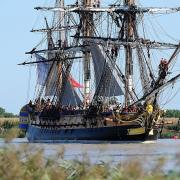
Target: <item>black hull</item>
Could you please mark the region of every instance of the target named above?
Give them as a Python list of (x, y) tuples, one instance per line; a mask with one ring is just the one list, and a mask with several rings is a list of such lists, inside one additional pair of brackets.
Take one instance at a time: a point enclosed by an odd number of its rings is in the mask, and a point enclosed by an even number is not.
[[(147, 132), (133, 134), (129, 134), (129, 129), (135, 129), (140, 127), (124, 126), (103, 127), (94, 128), (90, 128), (62, 129), (47, 129), (35, 126), (30, 125), (27, 132), (27, 137), (30, 143), (31, 142), (48, 142), (46, 141), (57, 142), (63, 140), (78, 140), (105, 141), (144, 141), (149, 139)], [(156, 139), (158, 135), (154, 134), (151, 138), (152, 139)]]

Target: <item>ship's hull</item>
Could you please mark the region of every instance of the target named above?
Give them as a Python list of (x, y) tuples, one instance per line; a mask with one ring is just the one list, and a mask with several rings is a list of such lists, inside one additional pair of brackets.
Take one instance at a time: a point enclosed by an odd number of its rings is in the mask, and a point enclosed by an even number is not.
[[(68, 129), (53, 129), (43, 128), (32, 125), (31, 124), (28, 128), (27, 133), (27, 137), (30, 143), (31, 142), (46, 142), (48, 141), (53, 142), (57, 142), (63, 140), (87, 140), (110, 141), (131, 141), (129, 140), (138, 141), (143, 141), (148, 139), (149, 137), (146, 132), (142, 132), (142, 128), (136, 127), (125, 126), (125, 127), (118, 126), (108, 127), (86, 128)], [(155, 134), (150, 137), (156, 140), (157, 136), (157, 135)], [(131, 129), (133, 131), (130, 133)], [(136, 133), (131, 133), (134, 131)]]
[(139, 116), (132, 121), (115, 121), (108, 117), (112, 116), (105, 116), (104, 118), (98, 119), (98, 116), (91, 118), (85, 119), (82, 114), (72, 115), (61, 115), (60, 119), (54, 119), (54, 121), (50, 115), (46, 120), (37, 114), (33, 116), (26, 112), (21, 111), (20, 116), (20, 123), (19, 127), (25, 131), (26, 131), (26, 135), (30, 143), (31, 142), (45, 142), (49, 141), (51, 142), (55, 142), (63, 140), (74, 140), (109, 141), (129, 141), (133, 140), (142, 141), (146, 140), (150, 138), (155, 140), (157, 137), (157, 131), (152, 130), (150, 131), (146, 126), (145, 120), (143, 116)]

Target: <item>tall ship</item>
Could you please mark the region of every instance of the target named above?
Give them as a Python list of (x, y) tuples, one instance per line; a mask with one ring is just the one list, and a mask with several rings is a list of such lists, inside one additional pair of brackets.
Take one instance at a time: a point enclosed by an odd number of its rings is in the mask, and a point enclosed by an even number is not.
[[(159, 130), (159, 119), (162, 113), (160, 105), (160, 97), (162, 93), (166, 88), (175, 84), (180, 77), (178, 73), (173, 73), (173, 68), (176, 62), (180, 49), (180, 45), (178, 41), (175, 43), (158, 41), (150, 37), (145, 28), (145, 19), (149, 16), (176, 13), (180, 11), (180, 7), (142, 7), (134, 0), (119, 0), (107, 5), (99, 0), (78, 0), (69, 5), (65, 4), (64, 0), (56, 0), (54, 5), (34, 8), (48, 14), (44, 19), (44, 27), (41, 29), (32, 29), (31, 32), (39, 32), (43, 34), (42, 40), (31, 51), (27, 52), (33, 59), (22, 63), (19, 65), (30, 65), (36, 67), (37, 81), (35, 91), (35, 97), (28, 104), (24, 105), (20, 111), (20, 122), (19, 127), (25, 131), (29, 142), (42, 142), (49, 141), (54, 142), (62, 140), (100, 140), (111, 141), (138, 140), (157, 139)], [(165, 51), (166, 57), (153, 56), (160, 51)], [(51, 16), (52, 23), (49, 22), (49, 13)]]

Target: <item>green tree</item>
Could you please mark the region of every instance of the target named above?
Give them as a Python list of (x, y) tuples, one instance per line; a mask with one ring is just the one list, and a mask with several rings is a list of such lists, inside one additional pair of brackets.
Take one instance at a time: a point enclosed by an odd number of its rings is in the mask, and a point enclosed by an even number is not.
[(5, 112), (5, 109), (4, 109), (0, 107), (0, 116), (3, 116)]
[(165, 117), (171, 117), (180, 118), (180, 110), (167, 110), (165, 114)]
[(9, 117), (14, 117), (17, 116), (12, 113), (6, 112), (4, 108), (0, 107), (0, 117), (4, 117), (11, 118)]

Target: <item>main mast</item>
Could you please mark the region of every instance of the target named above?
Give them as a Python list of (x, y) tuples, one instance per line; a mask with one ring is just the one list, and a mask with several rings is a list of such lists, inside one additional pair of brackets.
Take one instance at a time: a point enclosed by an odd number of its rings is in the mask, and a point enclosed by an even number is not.
[[(125, 48), (125, 75), (126, 79), (125, 90), (125, 106), (127, 106), (131, 104), (132, 102), (132, 98), (133, 97), (129, 96), (133, 94), (133, 67), (132, 50), (131, 45), (126, 45)], [(135, 19), (136, 14), (133, 12), (126, 12), (125, 15), (125, 37), (127, 42), (131, 41), (133, 38), (134, 32), (133, 23)], [(135, 0), (125, 0), (124, 2), (125, 6), (134, 6), (135, 4)]]
[[(86, 106), (88, 105), (90, 101), (89, 97), (90, 93), (90, 75), (90, 52), (85, 52), (84, 57), (84, 65), (83, 63), (84, 69), (84, 105)], [(82, 15), (83, 34), (83, 36), (87, 37), (91, 37), (93, 33), (93, 13), (89, 12), (83, 12)], [(84, 8), (89, 7), (91, 7), (93, 2), (91, 1), (93, 0), (83, 0), (83, 6)], [(85, 45), (86, 45), (86, 42), (82, 43)]]
[[(60, 28), (65, 26), (65, 13), (63, 12), (58, 11), (60, 12), (56, 12), (57, 14), (59, 25), (59, 30)], [(58, 37), (62, 45), (64, 43), (65, 39), (65, 31), (59, 31), (59, 37)], [(64, 0), (56, 0), (56, 6), (59, 7), (64, 8)]]

